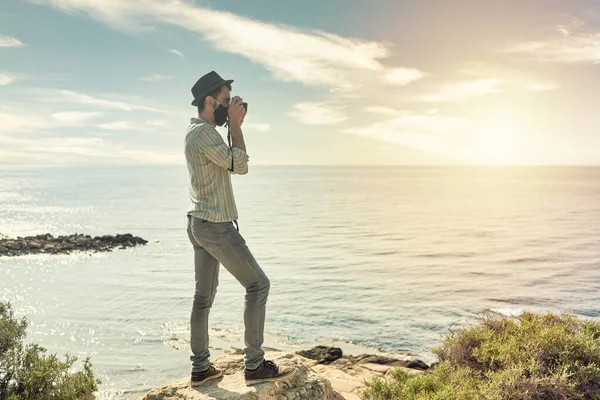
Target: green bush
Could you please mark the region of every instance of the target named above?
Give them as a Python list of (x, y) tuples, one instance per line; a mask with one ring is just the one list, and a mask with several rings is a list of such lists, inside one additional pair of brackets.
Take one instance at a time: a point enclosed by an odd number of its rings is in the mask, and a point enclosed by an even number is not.
[(408, 374), (399, 369), (394, 369), (390, 380), (374, 379), (361, 394), (362, 400), (401, 400), (405, 399), (422, 400), (560, 400), (567, 399), (600, 400), (600, 322), (579, 319), (565, 313), (558, 315), (525, 313), (515, 318), (486, 315), (478, 325), (446, 334), (442, 345), (433, 349), (440, 363), (425, 373), (417, 375)]
[(22, 342), (26, 335), (27, 322), (25, 318), (16, 319), (10, 303), (0, 302), (0, 400), (80, 400), (95, 399), (93, 393), (97, 391), (100, 380), (94, 378), (89, 357), (84, 362), (83, 371), (71, 371), (77, 358), (68, 354), (65, 361), (61, 361), (53, 354), (47, 354), (46, 348), (33, 344), (24, 346)]

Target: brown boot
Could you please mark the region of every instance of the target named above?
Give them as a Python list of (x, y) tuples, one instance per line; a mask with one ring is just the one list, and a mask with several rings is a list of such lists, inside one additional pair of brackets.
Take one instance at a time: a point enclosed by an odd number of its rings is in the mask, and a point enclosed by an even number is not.
[(247, 386), (268, 382), (276, 382), (292, 375), (296, 369), (295, 367), (281, 366), (278, 367), (273, 361), (263, 360), (262, 364), (257, 369), (253, 370), (245, 369), (245, 382)]

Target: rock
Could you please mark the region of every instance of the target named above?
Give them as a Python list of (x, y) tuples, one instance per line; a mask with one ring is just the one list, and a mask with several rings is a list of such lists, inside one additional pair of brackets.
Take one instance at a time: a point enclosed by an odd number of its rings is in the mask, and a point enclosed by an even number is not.
[(85, 246), (89, 243), (89, 239), (84, 237), (82, 238), (77, 238), (75, 242), (76, 246), (81, 247)]
[(75, 234), (67, 236), (60, 236), (56, 238), (49, 234), (40, 235), (14, 239), (6, 238), (0, 238), (0, 247), (5, 250), (0, 251), (0, 256), (17, 256), (22, 254), (39, 253), (68, 253), (75, 251), (89, 250), (94, 252), (111, 251), (117, 247), (122, 249), (148, 243), (148, 241), (130, 234), (111, 236), (112, 235), (97, 236), (93, 238), (89, 235), (75, 233)]
[(201, 386), (192, 388), (189, 383), (189, 377), (178, 380), (155, 388), (145, 395), (141, 396), (136, 400), (166, 400), (170, 399), (203, 400), (338, 400), (344, 400), (341, 394), (335, 391), (328, 380), (320, 376), (304, 364), (301, 357), (290, 353), (278, 352), (267, 352), (266, 357), (281, 365), (292, 365), (297, 368), (296, 372), (285, 380), (275, 383), (267, 383), (251, 386), (245, 386), (243, 371), (243, 355), (224, 355), (214, 361), (215, 367), (223, 371), (223, 378), (208, 382)]
[(328, 364), (342, 357), (342, 351), (340, 348), (324, 346), (317, 346), (311, 349), (298, 351), (297, 354), (310, 359), (318, 361), (318, 363), (323, 364)]
[[(344, 355), (331, 362), (325, 363), (319, 363), (331, 352), (335, 354), (334, 348), (323, 346), (318, 346), (312, 349), (297, 352), (305, 364), (310, 366), (313, 370), (330, 381), (333, 388), (348, 400), (359, 400), (361, 391), (365, 388), (365, 381), (370, 381), (377, 377), (383, 379), (390, 379), (392, 369), (401, 369), (410, 374), (422, 374), (424, 369), (428, 369), (427, 364), (406, 353), (400, 355), (396, 358), (378, 355), (363, 354), (358, 356), (350, 355)], [(303, 353), (311, 357), (312, 358), (304, 358)], [(410, 366), (415, 368), (405, 367)]]

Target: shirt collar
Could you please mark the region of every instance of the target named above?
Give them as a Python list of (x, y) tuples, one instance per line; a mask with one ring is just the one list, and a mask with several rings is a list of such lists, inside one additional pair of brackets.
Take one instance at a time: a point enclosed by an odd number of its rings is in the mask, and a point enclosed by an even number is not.
[(200, 123), (207, 123), (209, 122), (201, 118), (197, 117), (191, 117), (190, 122), (191, 123), (199, 124)]

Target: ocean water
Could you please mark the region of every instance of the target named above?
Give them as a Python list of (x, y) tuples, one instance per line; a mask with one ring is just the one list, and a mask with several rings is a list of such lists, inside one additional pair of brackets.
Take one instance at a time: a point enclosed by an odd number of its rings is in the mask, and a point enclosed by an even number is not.
[[(600, 318), (600, 168), (476, 167), (298, 167), (254, 166), (248, 175), (233, 177), (240, 218), (240, 231), (272, 282), (266, 325), (270, 345), (282, 347), (337, 341), (385, 351), (413, 351), (427, 358), (429, 350), (451, 326), (472, 325), (486, 308), (503, 313), (567, 311), (584, 318)], [(102, 168), (0, 168), (0, 234), (13, 237), (45, 233), (60, 234), (83, 233), (93, 235), (131, 233), (149, 240), (146, 246), (100, 254), (36, 255), (0, 259), (0, 300), (10, 300), (17, 313), (30, 319), (27, 339), (60, 354), (67, 352), (83, 358), (90, 355), (95, 373), (102, 381), (100, 399), (132, 399), (155, 385), (189, 375), (188, 325), (193, 295), (193, 252), (186, 235), (187, 173), (185, 167), (110, 167)], [(212, 343), (215, 356), (232, 344), (239, 346), (243, 329), (243, 288), (222, 268), (217, 296), (211, 315)]]

